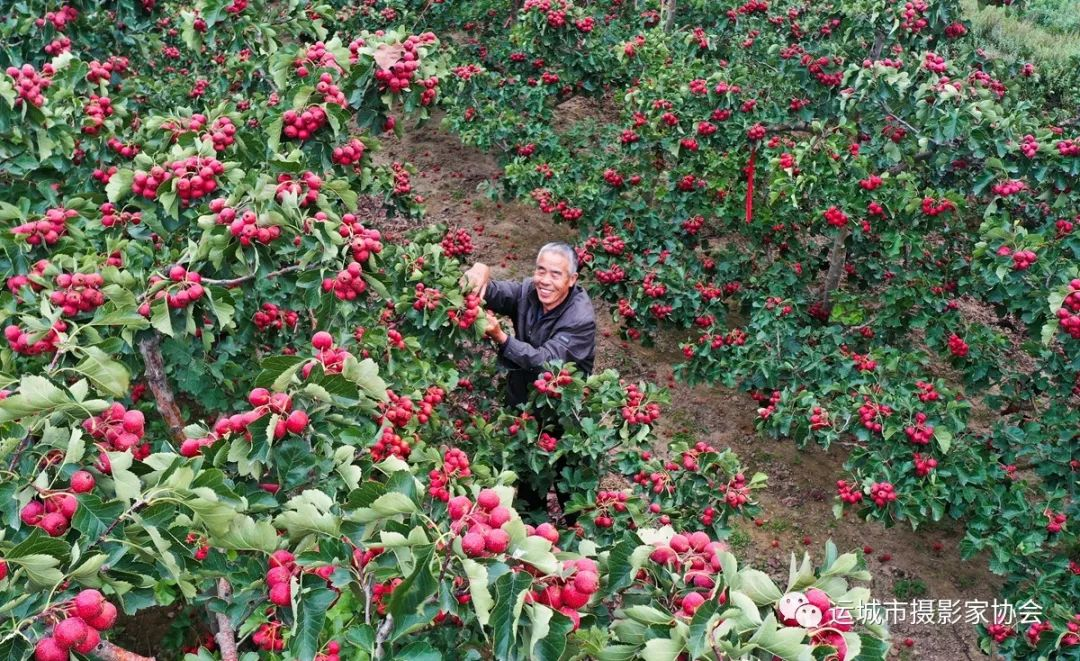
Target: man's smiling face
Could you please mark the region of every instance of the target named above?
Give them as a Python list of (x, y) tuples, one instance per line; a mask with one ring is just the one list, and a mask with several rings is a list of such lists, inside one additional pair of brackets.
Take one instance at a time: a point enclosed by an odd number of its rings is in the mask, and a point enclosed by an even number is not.
[(577, 274), (571, 274), (569, 261), (566, 257), (554, 251), (549, 250), (542, 253), (538, 256), (533, 277), (533, 282), (540, 301), (545, 312), (549, 311), (560, 304), (567, 296), (577, 280)]

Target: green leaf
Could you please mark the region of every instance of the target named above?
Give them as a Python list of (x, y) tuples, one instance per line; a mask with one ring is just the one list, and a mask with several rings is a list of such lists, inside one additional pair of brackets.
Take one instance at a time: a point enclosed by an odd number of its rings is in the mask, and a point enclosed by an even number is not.
[(155, 300), (151, 307), (151, 325), (159, 332), (169, 337), (173, 337), (174, 333), (170, 310), (169, 309), (164, 298)]
[(72, 403), (71, 398), (62, 390), (43, 377), (37, 375), (27, 374), (22, 376), (19, 387), (19, 393), (0, 401), (0, 423), (19, 419), (36, 414), (50, 412), (64, 408)]
[(98, 389), (116, 398), (127, 396), (130, 384), (130, 377), (126, 368), (118, 362), (111, 359), (104, 351), (94, 346), (79, 348), (84, 355), (83, 359), (74, 369), (88, 378)]
[(278, 543), (277, 531), (269, 521), (265, 520), (256, 521), (248, 516), (239, 516), (230, 523), (229, 530), (222, 536), (211, 536), (210, 541), (212, 546), (228, 550), (244, 551), (249, 550), (270, 553), (277, 549)]
[(41, 528), (33, 528), (27, 538), (4, 554), (4, 559), (9, 560), (31, 555), (46, 555), (55, 558), (59, 561), (66, 562), (70, 556), (71, 547), (65, 540), (48, 536)]
[(326, 611), (338, 596), (336, 592), (324, 586), (319, 586), (304, 591), (300, 598), (295, 630), (289, 646), (289, 651), (302, 661), (312, 661), (320, 649), (319, 640), (323, 627), (326, 621)]
[(806, 638), (807, 630), (797, 627), (788, 627), (778, 628), (775, 616), (770, 612), (762, 624), (748, 642), (755, 644), (786, 661), (794, 661), (802, 658), (809, 647), (801, 642)]
[(534, 616), (534, 632), (531, 641), (529, 658), (538, 661), (559, 661), (566, 649), (568, 638), (574, 627), (573, 621), (568, 617), (536, 603), (534, 613), (544, 610), (548, 612), (544, 633), (537, 637), (536, 620)]
[(644, 624), (668, 624), (672, 622), (673, 616), (657, 608), (644, 605), (635, 605), (624, 609), (625, 616), (631, 619)]
[(638, 572), (651, 553), (653, 547), (646, 545), (639, 545), (632, 538), (628, 537), (617, 542), (609, 553), (607, 569), (608, 577), (608, 584), (604, 593), (609, 595), (620, 591), (631, 585)]
[(79, 567), (70, 572), (70, 577), (80, 581), (84, 581), (93, 578), (104, 564), (108, 558), (105, 554), (98, 553), (91, 556), (84, 560)]
[[(388, 609), (389, 613), (394, 616), (399, 626), (409, 616), (418, 614), (424, 602), (438, 590), (438, 584), (431, 570), (432, 561), (435, 556), (435, 544), (431, 544), (415, 548), (415, 561), (412, 573), (393, 591)], [(394, 636), (395, 640), (406, 632), (396, 626)]]
[(709, 646), (708, 636), (719, 605), (716, 600), (712, 599), (701, 604), (695, 612), (690, 624), (687, 645), (687, 650), (691, 659), (699, 658)]
[(478, 621), (481, 627), (487, 627), (491, 608), (495, 604), (488, 588), (489, 577), (487, 567), (469, 558), (465, 558), (462, 563), (470, 584), (471, 602)]
[(517, 627), (524, 601), (525, 591), (532, 586), (532, 577), (526, 572), (508, 572), (497, 578), (495, 586), (496, 593), (495, 604), (491, 616), (492, 637), (494, 641), (494, 655), (496, 659), (510, 659), (517, 637)]
[(109, 201), (113, 203), (117, 202), (125, 195), (130, 192), (134, 173), (132, 170), (125, 168), (117, 171), (109, 178), (109, 182), (106, 186), (106, 193)]
[(675, 661), (683, 650), (684, 646), (681, 642), (667, 638), (655, 638), (646, 642), (644, 648), (641, 652), (640, 657), (644, 661)]
[(349, 520), (366, 523), (383, 519), (402, 514), (410, 514), (416, 511), (416, 505), (409, 497), (402, 493), (392, 492), (378, 497), (368, 508), (361, 508), (356, 510), (349, 515)]
[(403, 648), (394, 655), (395, 661), (442, 661), (444, 657), (442, 653), (424, 641), (416, 641)]
[(261, 371), (255, 378), (255, 386), (268, 388), (274, 391), (283, 391), (291, 381), (293, 376), (306, 361), (302, 356), (275, 356), (263, 360), (260, 364)]
[(79, 505), (72, 520), (72, 527), (81, 532), (85, 541), (81, 544), (85, 547), (88, 543), (98, 539), (124, 512), (124, 505), (118, 501), (106, 502), (94, 494), (81, 494), (79, 498)]
[(36, 585), (44, 587), (51, 587), (62, 581), (64, 577), (63, 573), (55, 567), (60, 563), (55, 557), (42, 554), (32, 554), (14, 558), (7, 556), (5, 560), (24, 569), (29, 580)]
[(942, 453), (947, 454), (950, 450), (953, 437), (950, 431), (942, 427), (936, 427), (934, 431), (934, 437), (937, 441)]
[(755, 604), (761, 605), (772, 604), (779, 600), (783, 595), (766, 573), (754, 569), (744, 569), (739, 572), (741, 590), (749, 596)]

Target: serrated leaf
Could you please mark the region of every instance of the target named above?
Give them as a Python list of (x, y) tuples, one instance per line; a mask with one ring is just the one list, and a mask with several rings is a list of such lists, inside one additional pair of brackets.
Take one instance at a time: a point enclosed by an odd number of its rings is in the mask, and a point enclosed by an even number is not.
[(294, 636), (290, 641), (289, 650), (299, 661), (313, 661), (320, 648), (319, 639), (324, 625), (327, 621), (326, 612), (337, 597), (337, 593), (329, 588), (320, 586), (305, 590), (300, 597)]
[(21, 567), (26, 573), (27, 578), (36, 585), (44, 587), (51, 587), (62, 581), (64, 577), (63, 573), (56, 568), (60, 561), (50, 555), (32, 554), (14, 558), (9, 556), (4, 559), (14, 565)]
[(399, 627), (403, 621), (409, 621), (409, 617), (419, 613), (424, 602), (438, 590), (438, 584), (432, 572), (431, 566), (435, 553), (435, 545), (431, 544), (423, 547), (415, 547), (415, 560), (413, 570), (393, 592), (389, 603), (388, 610), (398, 623), (393, 638), (397, 638), (407, 632)]
[(265, 520), (257, 521), (248, 516), (239, 516), (231, 522), (228, 531), (223, 535), (210, 537), (211, 546), (229, 550), (243, 551), (248, 550), (270, 553), (277, 549), (278, 543), (277, 531), (269, 521)]
[(407, 496), (401, 493), (392, 492), (381, 495), (372, 503), (370, 507), (357, 509), (349, 515), (349, 519), (357, 522), (366, 523), (383, 519), (398, 515), (413, 513), (416, 509), (415, 503)]
[(109, 357), (104, 351), (94, 346), (79, 348), (84, 355), (83, 360), (73, 368), (88, 378), (98, 389), (116, 398), (124, 397), (128, 392), (130, 385), (130, 376), (127, 370), (123, 365)]
[(779, 589), (765, 573), (759, 570), (751, 569), (744, 569), (739, 572), (741, 591), (751, 598), (755, 604), (762, 605), (775, 603), (783, 596)]
[(640, 654), (640, 658), (644, 661), (675, 661), (683, 650), (685, 645), (677, 641), (669, 638), (655, 638), (646, 642), (646, 643)]
[(505, 659), (511, 656), (517, 639), (517, 627), (524, 602), (525, 592), (532, 584), (532, 577), (526, 572), (507, 572), (497, 579), (495, 585), (495, 603), (490, 619), (495, 659)]
[(468, 578), (472, 605), (481, 628), (487, 626), (494, 601), (488, 588), (489, 577), (487, 567), (469, 558), (466, 558), (461, 562)]

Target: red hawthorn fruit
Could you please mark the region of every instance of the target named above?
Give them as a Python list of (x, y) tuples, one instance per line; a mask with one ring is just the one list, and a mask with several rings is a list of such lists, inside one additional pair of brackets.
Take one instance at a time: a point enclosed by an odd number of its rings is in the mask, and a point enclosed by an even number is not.
[(79, 617), (72, 617), (62, 621), (55, 626), (53, 632), (53, 636), (58, 644), (65, 649), (75, 646), (81, 643), (85, 640), (88, 628), (85, 622)]
[(488, 489), (483, 489), (478, 495), (477, 500), (477, 504), (483, 509), (490, 512), (500, 505), (500, 500), (498, 495), (494, 490)]
[(98, 630), (88, 626), (87, 625), (86, 636), (82, 643), (74, 646), (73, 649), (80, 654), (86, 655), (96, 648), (100, 642), (100, 634)]
[(40, 639), (35, 647), (35, 661), (68, 661), (69, 655), (67, 648), (63, 647), (52, 637), (48, 637)]
[(105, 601), (103, 596), (99, 591), (92, 589), (87, 589), (82, 591), (75, 597), (74, 602), (77, 615), (85, 621), (99, 616), (102, 612)]
[(83, 470), (74, 472), (70, 479), (70, 486), (72, 491), (76, 493), (87, 493), (93, 490), (95, 484), (95, 480), (92, 474)]
[(285, 422), (286, 429), (291, 433), (296, 434), (302, 433), (309, 423), (307, 413), (301, 410), (297, 410), (290, 413), (290, 414)]
[(102, 605), (101, 611), (97, 616), (88, 619), (84, 618), (87, 624), (100, 632), (110, 629), (115, 622), (117, 615), (117, 608), (111, 603), (106, 601)]

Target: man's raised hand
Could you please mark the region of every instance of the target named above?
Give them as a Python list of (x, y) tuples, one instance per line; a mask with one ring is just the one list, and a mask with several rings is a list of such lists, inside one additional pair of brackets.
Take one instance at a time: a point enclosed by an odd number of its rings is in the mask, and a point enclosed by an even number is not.
[(485, 296), (487, 287), (490, 280), (490, 268), (483, 263), (477, 262), (464, 273), (461, 279), (461, 286), (469, 285), (477, 290), (479, 297), (483, 300)]

